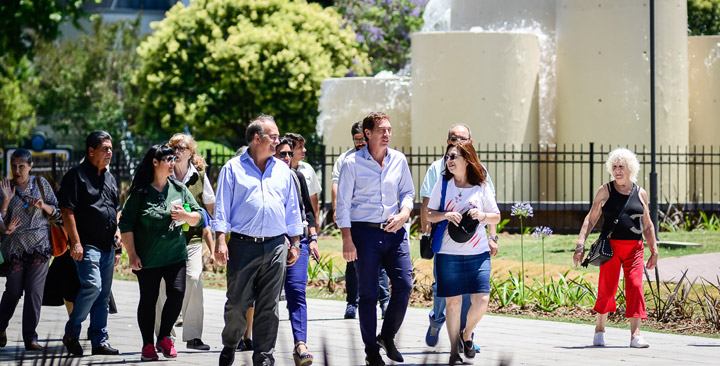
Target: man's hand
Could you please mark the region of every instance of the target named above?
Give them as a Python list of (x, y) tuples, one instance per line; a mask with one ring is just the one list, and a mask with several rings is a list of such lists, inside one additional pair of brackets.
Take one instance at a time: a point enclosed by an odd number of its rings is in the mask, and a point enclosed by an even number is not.
[(298, 259), (300, 254), (300, 248), (293, 246), (291, 246), (288, 251), (287, 258), (287, 266), (291, 266), (295, 264), (295, 263)]
[(216, 262), (221, 265), (226, 265), (228, 260), (228, 249), (223, 236), (222, 240), (218, 240), (215, 247), (215, 252), (214, 254)]
[(83, 248), (81, 244), (79, 243), (74, 243), (76, 244), (72, 244), (70, 250), (70, 254), (73, 259), (77, 261), (81, 261), (83, 257)]
[(132, 270), (138, 270), (138, 271), (142, 269), (142, 264), (140, 258), (136, 255), (138, 254), (129, 254), (129, 264)]
[(357, 258), (357, 253), (356, 248), (353, 242), (351, 233), (350, 228), (341, 228), (342, 239), (343, 245), (343, 258), (348, 262), (355, 261)]
[(387, 232), (395, 232), (401, 229), (407, 220), (409, 219), (409, 215), (403, 211), (388, 218), (387, 223), (389, 224), (383, 229)]
[(121, 258), (121, 253), (116, 253), (115, 255), (115, 259), (114, 266), (117, 267), (117, 266), (120, 262)]

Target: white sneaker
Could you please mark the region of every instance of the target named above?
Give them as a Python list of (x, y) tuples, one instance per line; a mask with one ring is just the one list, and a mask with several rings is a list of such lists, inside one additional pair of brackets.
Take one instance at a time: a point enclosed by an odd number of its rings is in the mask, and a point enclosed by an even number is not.
[(639, 336), (632, 339), (630, 345), (631, 348), (647, 348), (649, 347), (649, 343), (648, 343), (644, 340), (642, 336)]
[(596, 346), (605, 346), (604, 335), (605, 332), (595, 332), (594, 334), (593, 341), (593, 345)]

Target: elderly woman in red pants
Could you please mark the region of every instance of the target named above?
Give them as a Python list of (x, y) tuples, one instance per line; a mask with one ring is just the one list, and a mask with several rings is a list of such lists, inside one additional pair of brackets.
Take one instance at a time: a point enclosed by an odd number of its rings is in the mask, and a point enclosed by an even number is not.
[(620, 268), (624, 270), (626, 305), (626, 318), (630, 318), (631, 330), (630, 348), (646, 348), (650, 346), (640, 335), (639, 327), (642, 319), (647, 319), (643, 285), (643, 235), (647, 241), (650, 251), (650, 256), (645, 267), (652, 270), (657, 263), (658, 255), (654, 226), (650, 218), (648, 207), (648, 196), (645, 190), (635, 185), (640, 164), (635, 154), (623, 147), (611, 151), (605, 166), (614, 179), (610, 182), (599, 187), (590, 211), (586, 217), (580, 232), (573, 258), (575, 266), (581, 262), (585, 252), (584, 243), (602, 213), (604, 221), (601, 235), (606, 235), (612, 231), (610, 242), (613, 250), (613, 258), (600, 266), (600, 273), (597, 300), (594, 309), (598, 313), (593, 345), (598, 346), (605, 346), (604, 334), (608, 313), (616, 311), (615, 295), (618, 287)]

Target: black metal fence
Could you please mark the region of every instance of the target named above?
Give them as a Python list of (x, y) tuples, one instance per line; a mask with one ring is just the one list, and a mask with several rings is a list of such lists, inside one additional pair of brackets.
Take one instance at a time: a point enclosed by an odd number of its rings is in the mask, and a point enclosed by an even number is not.
[[(498, 202), (504, 217), (509, 217), (510, 206), (516, 202), (527, 202), (533, 205), (536, 215), (526, 225), (549, 225), (559, 230), (576, 231), (589, 208), (597, 188), (611, 179), (604, 166), (607, 155), (616, 146), (589, 144), (553, 146), (536, 145), (481, 144), (477, 146), (478, 154), (493, 180)], [(660, 210), (665, 211), (672, 205), (690, 211), (720, 212), (720, 146), (671, 147), (659, 146), (656, 154)], [(331, 174), (336, 158), (348, 148), (329, 147), (316, 149), (317, 153), (308, 152), (307, 160), (316, 168), (323, 187), (320, 199), (324, 207), (329, 208), (331, 200)], [(407, 158), (416, 188), (416, 204), (421, 203), (420, 188), (426, 172), (430, 165), (444, 154), (444, 147), (421, 147), (403, 150)], [(58, 183), (65, 172), (80, 161), (77, 155), (66, 161), (53, 157), (35, 163), (34, 172), (53, 178)], [(124, 190), (128, 188), (138, 162), (115, 153), (110, 169)], [(647, 146), (627, 146), (630, 150), (636, 152), (639, 160), (638, 184), (649, 190), (650, 154)], [(213, 151), (204, 151), (208, 165), (208, 175), (214, 185), (221, 166), (233, 156), (220, 154)]]

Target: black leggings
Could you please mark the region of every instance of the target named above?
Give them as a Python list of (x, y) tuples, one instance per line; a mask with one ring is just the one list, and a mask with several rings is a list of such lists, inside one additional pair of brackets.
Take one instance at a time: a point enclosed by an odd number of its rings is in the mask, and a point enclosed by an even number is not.
[(132, 271), (137, 275), (140, 292), (140, 298), (137, 313), (137, 318), (143, 341), (143, 347), (149, 344), (154, 344), (154, 324), (156, 316), (156, 303), (158, 298), (161, 278), (165, 280), (167, 299), (163, 307), (161, 318), (161, 323), (158, 335), (158, 340), (170, 335), (171, 330), (181, 311), (186, 284), (186, 261), (184, 260), (178, 263), (156, 268), (142, 269), (138, 271)]

